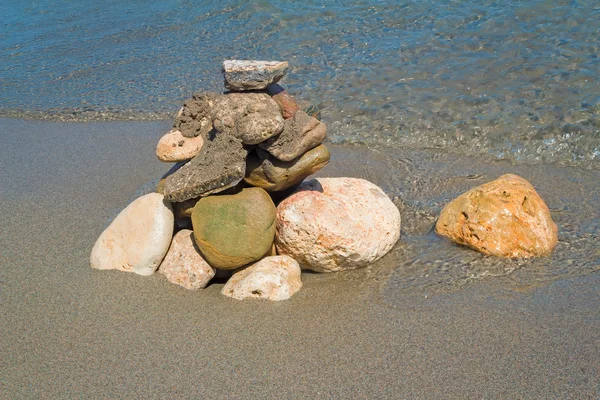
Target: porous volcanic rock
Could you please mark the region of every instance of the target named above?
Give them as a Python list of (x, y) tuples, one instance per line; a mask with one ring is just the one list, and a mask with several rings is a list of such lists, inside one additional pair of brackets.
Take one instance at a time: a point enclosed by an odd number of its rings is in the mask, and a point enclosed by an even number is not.
[(275, 230), (274, 224), (276, 209), (269, 195), (262, 188), (246, 188), (234, 195), (218, 195), (200, 198), (193, 210), (192, 217), (194, 236), (203, 256), (213, 267), (221, 269), (234, 269), (258, 260), (271, 251)]
[(307, 177), (315, 173), (328, 164), (330, 157), (328, 149), (323, 145), (319, 145), (296, 159), (288, 162), (281, 161), (270, 155), (265, 151), (260, 149), (248, 156), (247, 161), (245, 182), (253, 186), (260, 187), (269, 192), (280, 191), (284, 190), (298, 184)]
[(226, 89), (234, 91), (259, 90), (264, 89), (270, 84), (278, 82), (287, 72), (289, 66), (288, 62), (274, 61), (242, 60), (225, 60), (223, 63), (223, 71)]
[(288, 299), (301, 288), (302, 284), (301, 279), (301, 270), (299, 265), (295, 260), (288, 256), (270, 256), (263, 259), (252, 265), (235, 272), (223, 288), (221, 293), (226, 296), (241, 300), (249, 298), (256, 298), (277, 301)]
[(400, 235), (400, 214), (397, 207), (379, 187), (363, 179), (351, 178), (318, 178), (302, 183), (297, 191), (278, 205), (277, 212), (275, 244), (279, 255), (289, 255), (297, 261), (303, 269), (309, 269), (319, 272), (329, 272), (347, 270), (363, 267), (385, 255), (396, 243)]
[(180, 202), (197, 197), (220, 192), (238, 184), (244, 178), (247, 151), (243, 146), (239, 139), (226, 134), (217, 133), (213, 135), (209, 135), (198, 155), (166, 178), (163, 191), (167, 200), (173, 202)]
[(284, 128), (282, 133), (259, 144), (259, 147), (265, 150), (278, 159), (284, 161), (292, 161), (306, 152), (311, 149), (322, 143), (326, 136), (326, 125), (302, 111), (297, 111), (293, 117), (284, 121)]
[(198, 250), (195, 243), (192, 230), (183, 229), (178, 232), (174, 236), (168, 251), (157, 272), (162, 274), (171, 282), (187, 289), (200, 289), (205, 287), (215, 274), (215, 270), (203, 259)]
[(212, 115), (214, 128), (218, 131), (226, 133), (238, 138), (245, 144), (251, 145), (260, 143), (282, 132), (284, 125), (282, 116), (278, 105), (265, 93), (230, 93), (220, 97), (216, 100)]
[(206, 136), (212, 129), (212, 109), (215, 99), (221, 95), (211, 92), (195, 93), (192, 98), (185, 101), (183, 107), (180, 109), (175, 118), (173, 128), (180, 131), (184, 137), (192, 138), (201, 135)]
[(292, 118), (295, 114), (300, 108), (296, 101), (293, 98), (283, 87), (277, 84), (272, 84), (267, 87), (267, 91), (271, 96), (272, 99), (277, 103), (280, 108), (283, 118), (286, 119)]
[(436, 232), (455, 242), (472, 248), (485, 254), (504, 257), (528, 257), (549, 255), (558, 241), (557, 228), (551, 217), (548, 207), (528, 181), (516, 175), (507, 174), (493, 181), (469, 190), (448, 204), (442, 211), (436, 225)]
[(173, 233), (174, 217), (170, 203), (164, 201), (164, 196), (158, 193), (150, 193), (136, 199), (123, 210), (118, 215), (97, 239), (90, 256), (90, 263), (92, 268), (104, 270), (113, 269), (130, 272), (134, 272), (140, 275), (150, 275), (157, 269), (164, 257), (169, 247)]
[(180, 131), (174, 129), (165, 134), (159, 141), (156, 150), (156, 154), (159, 160), (166, 162), (178, 162), (190, 160), (199, 153), (203, 145), (204, 141), (203, 137), (199, 136), (190, 138), (183, 136)]

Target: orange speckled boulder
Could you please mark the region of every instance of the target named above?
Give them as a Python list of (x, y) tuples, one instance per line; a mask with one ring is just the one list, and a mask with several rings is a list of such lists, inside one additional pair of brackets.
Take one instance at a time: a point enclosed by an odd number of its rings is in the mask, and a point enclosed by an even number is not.
[(549, 255), (557, 242), (557, 227), (551, 217), (548, 207), (528, 181), (516, 175), (506, 174), (496, 180), (474, 188), (455, 199), (444, 208), (436, 225), (436, 232), (455, 242), (472, 248), (485, 254), (504, 257), (528, 257)]

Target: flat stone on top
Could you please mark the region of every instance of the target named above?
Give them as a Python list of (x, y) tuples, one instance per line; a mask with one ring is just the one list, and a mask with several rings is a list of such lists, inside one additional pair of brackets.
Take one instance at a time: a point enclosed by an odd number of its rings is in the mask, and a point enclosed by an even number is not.
[(287, 72), (289, 66), (288, 62), (274, 61), (240, 60), (225, 60), (223, 63), (223, 72), (225, 80), (225, 87), (229, 90), (239, 91), (250, 90), (259, 90), (264, 89), (270, 84), (278, 82)]

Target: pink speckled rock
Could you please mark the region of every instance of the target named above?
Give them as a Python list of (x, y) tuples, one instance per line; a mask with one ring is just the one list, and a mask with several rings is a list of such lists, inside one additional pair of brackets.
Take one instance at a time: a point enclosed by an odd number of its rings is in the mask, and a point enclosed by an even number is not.
[(528, 257), (549, 255), (557, 243), (558, 238), (556, 225), (552, 220), (548, 207), (528, 181), (516, 175), (506, 174), (493, 181), (469, 190), (451, 202), (443, 209), (436, 225), (436, 232), (455, 242), (472, 248), (485, 254), (503, 257)]
[(168, 252), (160, 266), (158, 272), (162, 274), (171, 282), (187, 289), (203, 289), (215, 275), (215, 269), (210, 266), (202, 257), (194, 242), (192, 230), (184, 229), (176, 234), (173, 238)]
[(288, 299), (301, 288), (302, 284), (301, 279), (301, 270), (299, 265), (295, 260), (288, 256), (271, 256), (264, 258), (258, 262), (248, 267), (242, 269), (234, 273), (222, 290), (222, 294), (226, 296), (241, 300), (248, 298), (258, 298), (276, 301), (284, 300)]
[(296, 192), (279, 204), (277, 210), (275, 242), (278, 254), (288, 255), (298, 261), (301, 267), (319, 272), (330, 272), (348, 270), (363, 267), (385, 255), (399, 239), (401, 220), (399, 210), (381, 189), (372, 183), (362, 179), (350, 178), (318, 178), (303, 183)]

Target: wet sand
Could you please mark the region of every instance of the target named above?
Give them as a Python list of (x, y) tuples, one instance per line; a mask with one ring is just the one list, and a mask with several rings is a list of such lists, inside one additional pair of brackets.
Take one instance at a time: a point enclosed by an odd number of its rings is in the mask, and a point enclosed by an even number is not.
[[(454, 162), (447, 156), (425, 151), (368, 149), (358, 145), (331, 145), (332, 162), (320, 175), (364, 177), (382, 186), (401, 208), (403, 220), (402, 240), (388, 256), (364, 270), (337, 274), (303, 274), (303, 289), (286, 302), (235, 301), (220, 295), (221, 283), (195, 293), (170, 284), (160, 275), (145, 277), (114, 271), (94, 271), (88, 266), (91, 247), (112, 216), (126, 205), (139, 188), (169, 169), (154, 158), (154, 146), (170, 122), (121, 122), (70, 124), (0, 119), (0, 337), (0, 398), (10, 398), (465, 398), (600, 398), (600, 279), (597, 248), (598, 172), (547, 166), (513, 166), (499, 162), (478, 165), (478, 160), (464, 159)], [(547, 201), (564, 236), (554, 259), (512, 265), (519, 271), (508, 274), (506, 266), (444, 242), (430, 232), (437, 210), (449, 197), (504, 172), (516, 172), (530, 179)], [(587, 196), (579, 205), (572, 202), (569, 194), (576, 198), (581, 184), (588, 185)], [(448, 273), (454, 264), (468, 279)]]

